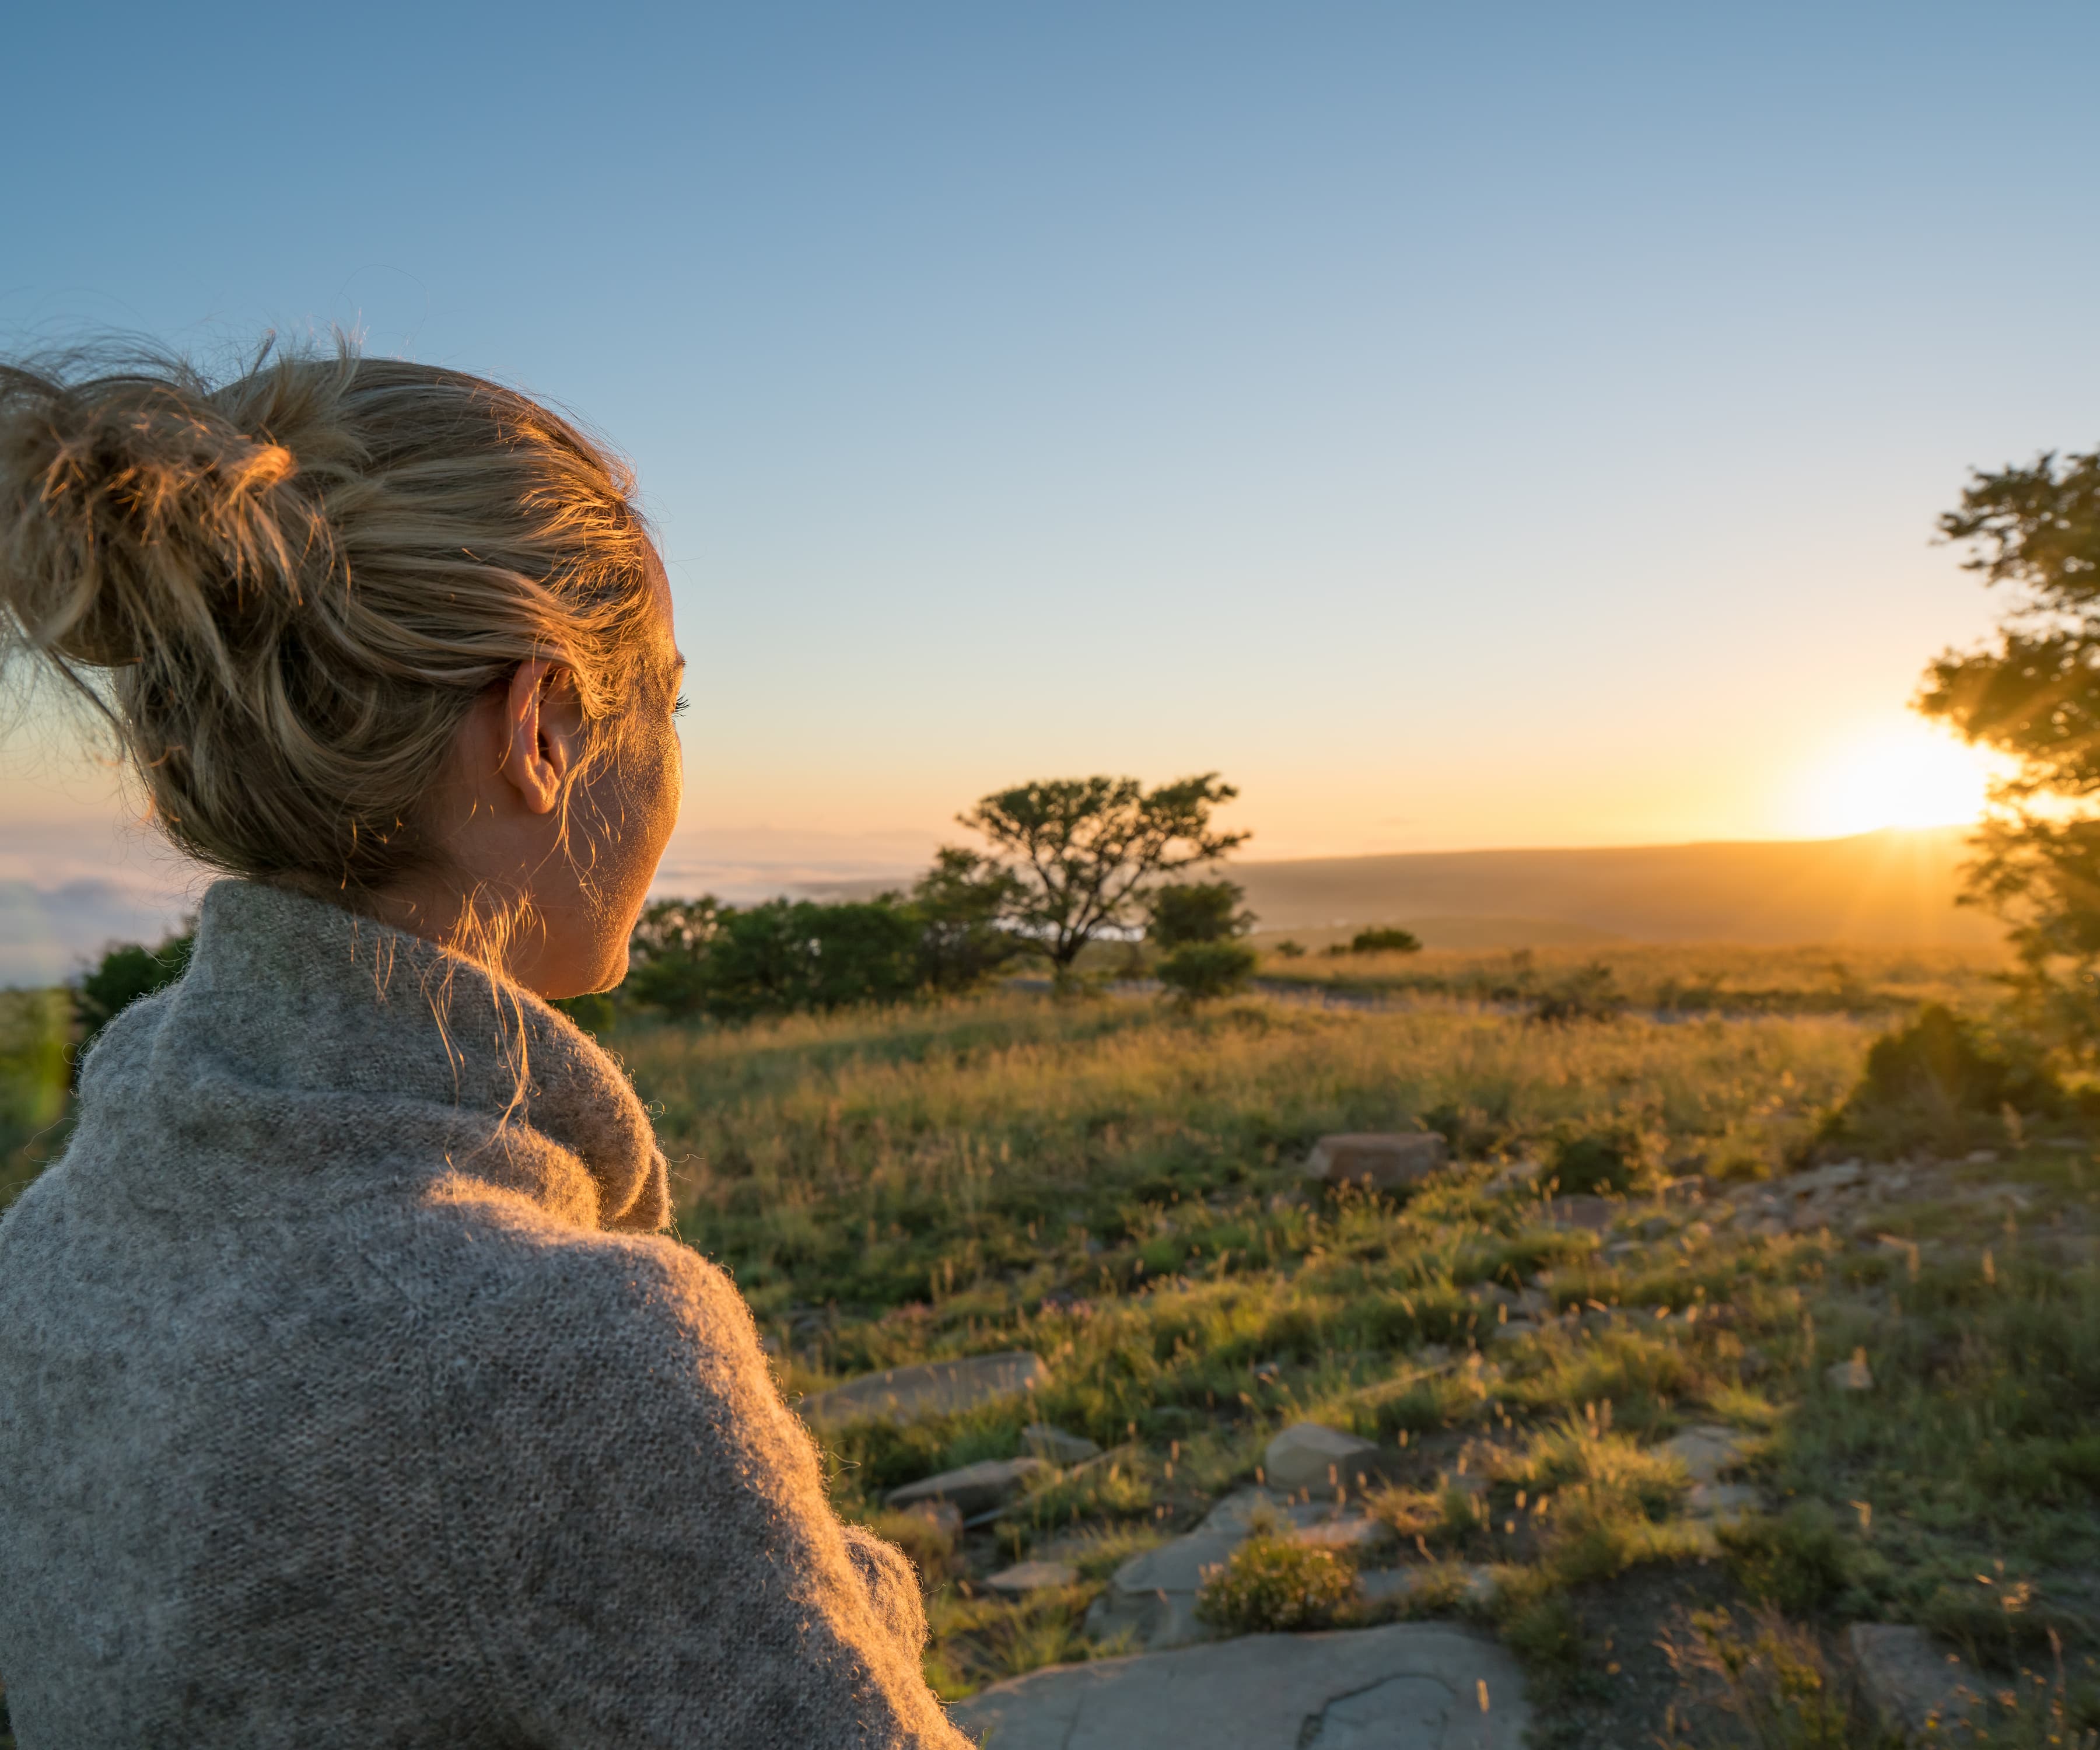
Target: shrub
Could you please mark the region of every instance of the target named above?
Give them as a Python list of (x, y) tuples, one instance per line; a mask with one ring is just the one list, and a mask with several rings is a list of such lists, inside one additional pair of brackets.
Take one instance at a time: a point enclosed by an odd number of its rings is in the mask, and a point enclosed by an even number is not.
[(1169, 951), (1190, 945), (1225, 941), (1244, 933), (1254, 922), (1251, 914), (1238, 910), (1244, 891), (1234, 883), (1223, 881), (1170, 884), (1156, 888), (1149, 897), (1148, 937), (1159, 948)]
[(1325, 1626), (1355, 1593), (1355, 1579), (1350, 1567), (1330, 1549), (1294, 1543), (1269, 1533), (1257, 1533), (1239, 1546), (1220, 1570), (1207, 1579), (1198, 1590), (1196, 1612), (1199, 1622), (1229, 1634), (1294, 1631)]
[(168, 937), (150, 950), (136, 943), (112, 946), (94, 968), (84, 975), (75, 989), (74, 1010), (82, 1030), (80, 1044), (82, 1051), (116, 1015), (132, 1003), (174, 982), (187, 970), (194, 946), (193, 928)]
[(1405, 953), (1419, 952), (1423, 944), (1412, 932), (1399, 928), (1379, 927), (1365, 929), (1357, 933), (1350, 942), (1348, 951), (1357, 954), (1386, 952)]
[(1979, 1139), (1995, 1139), (2006, 1111), (2053, 1117), (2068, 1110), (2070, 1100), (2035, 1044), (2014, 1035), (1996, 1036), (1978, 1024), (1935, 1003), (1925, 1006), (1910, 1024), (1877, 1040), (1869, 1050), (1862, 1080), (1824, 1126), (1825, 1139), (1890, 1154), (1928, 1146), (1957, 1151)]
[(1288, 959), (1303, 958), (1307, 952), (1303, 945), (1292, 939), (1285, 939), (1276, 943), (1275, 950), (1279, 957)]
[(1780, 1517), (1761, 1516), (1719, 1523), (1715, 1531), (1736, 1580), (1750, 1596), (1789, 1616), (1807, 1615), (1819, 1610), (1845, 1589), (1853, 1578), (1851, 1547), (1829, 1509), (1819, 1501), (1801, 1501)]
[(1245, 989), (1259, 962), (1254, 950), (1237, 941), (1191, 942), (1174, 950), (1160, 962), (1156, 970), (1161, 982), (1185, 1003), (1218, 998)]
[(1584, 1021), (1604, 1021), (1617, 1018), (1626, 1007), (1626, 997), (1617, 989), (1612, 968), (1602, 963), (1591, 963), (1552, 984), (1532, 998), (1530, 1015), (1533, 1020), (1547, 1025), (1567, 1025)]
[(32, 1134), (56, 1119), (64, 1107), (68, 1076), (65, 1052), (67, 1029), (64, 992), (41, 990), (0, 990), (0, 1159), (10, 1154)]
[(1657, 1152), (1657, 1139), (1635, 1123), (1620, 1122), (1591, 1126), (1567, 1126), (1559, 1130), (1551, 1139), (1549, 1170), (1563, 1194), (1590, 1194), (1626, 1191), (1648, 1169)]

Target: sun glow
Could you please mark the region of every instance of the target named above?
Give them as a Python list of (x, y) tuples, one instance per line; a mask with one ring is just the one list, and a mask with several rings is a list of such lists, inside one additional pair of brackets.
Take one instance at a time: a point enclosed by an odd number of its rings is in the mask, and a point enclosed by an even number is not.
[(1802, 828), (1814, 835), (1840, 835), (1890, 827), (1921, 827), (1972, 822), (1983, 812), (1989, 780), (2002, 769), (1994, 756), (1921, 722), (1872, 732), (1839, 746), (1806, 774), (1801, 789)]

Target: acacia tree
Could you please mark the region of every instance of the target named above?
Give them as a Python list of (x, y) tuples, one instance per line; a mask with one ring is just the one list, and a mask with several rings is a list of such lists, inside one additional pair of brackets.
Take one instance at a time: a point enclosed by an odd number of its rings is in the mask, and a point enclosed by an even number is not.
[(1995, 646), (1943, 653), (1928, 669), (1916, 703), (1921, 711), (2018, 762), (2015, 774), (1993, 785), (1992, 810), (1976, 838), (1964, 898), (2005, 919), (2018, 959), (2014, 984), (2036, 1025), (2079, 1056), (2100, 1056), (2100, 450), (2062, 457), (2048, 452), (2030, 465), (1974, 474), (1959, 508), (1939, 519), (1942, 536), (1972, 547), (1965, 567), (2019, 592), (2000, 624)]
[(1149, 888), (1162, 875), (1218, 861), (1249, 838), (1249, 833), (1214, 831), (1211, 815), (1238, 792), (1211, 773), (1145, 790), (1137, 779), (1105, 776), (1031, 782), (986, 796), (957, 818), (990, 842), (995, 860), (1014, 878), (1004, 908), (1010, 923), (1049, 957), (1059, 984), (1069, 982), (1073, 964), (1085, 945), (1104, 930), (1134, 922)]

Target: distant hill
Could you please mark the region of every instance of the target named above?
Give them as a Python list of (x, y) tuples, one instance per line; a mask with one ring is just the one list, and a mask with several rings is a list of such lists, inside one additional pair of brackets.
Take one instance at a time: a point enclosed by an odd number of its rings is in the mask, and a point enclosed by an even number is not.
[(1238, 863), (1232, 867), (1264, 933), (1380, 923), (1406, 924), (1436, 946), (1547, 946), (1571, 937), (1546, 933), (1555, 928), (1648, 941), (1730, 941), (1753, 944), (1979, 945), (1996, 942), (2003, 932), (1988, 916), (1954, 905), (1967, 829), (1885, 830), (1833, 840), (1717, 843), (1628, 848), (1433, 853)]

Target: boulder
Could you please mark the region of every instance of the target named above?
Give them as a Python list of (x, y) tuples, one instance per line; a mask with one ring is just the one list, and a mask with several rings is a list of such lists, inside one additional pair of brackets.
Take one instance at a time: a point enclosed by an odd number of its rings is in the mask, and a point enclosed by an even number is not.
[(1918, 1628), (1896, 1624), (1855, 1624), (1846, 1631), (1846, 1646), (1856, 1668), (1861, 1694), (1884, 1728), (1910, 1738), (1937, 1741), (1978, 1705), (1983, 1692), (1974, 1673), (1957, 1655), (1940, 1651)]
[(1099, 1456), (1101, 1451), (1097, 1443), (1046, 1423), (1030, 1423), (1022, 1431), (1023, 1445), (1030, 1454), (1058, 1466), (1080, 1464)]
[(823, 1430), (862, 1420), (907, 1422), (925, 1416), (955, 1414), (997, 1400), (1039, 1389), (1049, 1382), (1049, 1370), (1038, 1356), (1028, 1351), (1013, 1351), (886, 1370), (805, 1398), (799, 1408), (812, 1428)]
[(1378, 1447), (1373, 1443), (1314, 1422), (1300, 1422), (1286, 1429), (1266, 1445), (1264, 1462), (1267, 1485), (1288, 1495), (1308, 1488), (1314, 1495), (1331, 1494), (1338, 1487), (1353, 1490), (1377, 1473)]
[(1322, 1137), (1315, 1145), (1303, 1168), (1306, 1178), (1324, 1184), (1356, 1184), (1387, 1190), (1409, 1188), (1445, 1166), (1449, 1156), (1445, 1139), (1436, 1132), (1340, 1134)]
[(979, 1514), (994, 1510), (1021, 1492), (1031, 1475), (1052, 1468), (1032, 1456), (1004, 1461), (983, 1461), (932, 1476), (890, 1492), (887, 1505), (896, 1510), (931, 1501), (946, 1501), (966, 1520)]
[(1069, 1563), (1038, 1560), (1021, 1563), (990, 1576), (984, 1583), (993, 1590), (1015, 1597), (1039, 1589), (1062, 1588), (1076, 1583), (1079, 1571)]
[(930, 1498), (917, 1501), (899, 1510), (909, 1517), (922, 1520), (945, 1538), (951, 1546), (960, 1539), (964, 1528), (961, 1514), (951, 1501), (938, 1498)]

